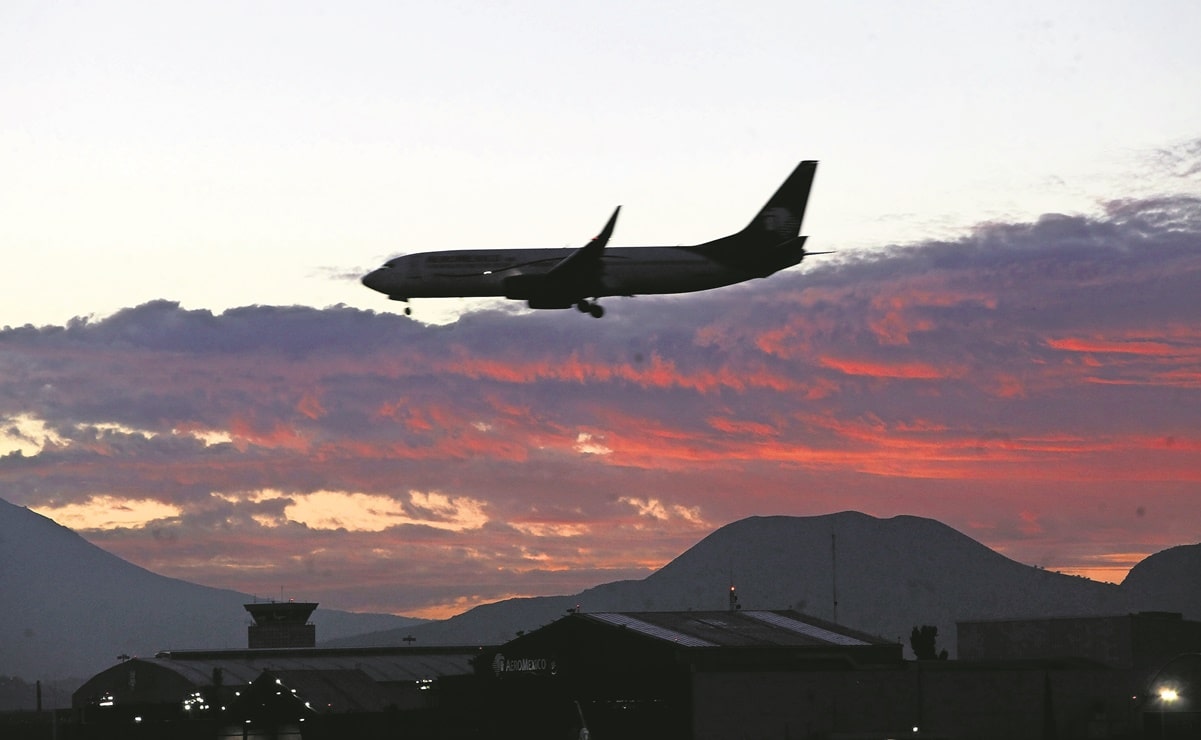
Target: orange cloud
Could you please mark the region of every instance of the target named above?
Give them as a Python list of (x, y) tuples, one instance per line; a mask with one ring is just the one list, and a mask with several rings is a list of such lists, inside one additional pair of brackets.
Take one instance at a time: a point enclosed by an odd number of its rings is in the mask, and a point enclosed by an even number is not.
[(822, 356), (819, 360), (820, 365), (839, 371), (847, 375), (889, 379), (906, 379), (927, 380), (959, 378), (967, 374), (967, 369), (962, 366), (941, 367), (923, 362), (887, 362)]
[(761, 437), (776, 436), (779, 431), (773, 426), (765, 423), (718, 417), (710, 417), (706, 421), (712, 428), (720, 432), (735, 434), (744, 434)]
[(316, 420), (325, 415), (325, 410), (322, 406), (316, 393), (308, 392), (303, 394), (297, 406), (297, 410), (303, 415), (312, 420)]
[(275, 422), (269, 430), (259, 430), (247, 419), (239, 416), (232, 419), (229, 424), (229, 432), (232, 437), (234, 445), (244, 452), (250, 446), (285, 449), (300, 452), (306, 451), (309, 446), (308, 440), (294, 428), (282, 422)]
[(1074, 352), (1131, 354), (1148, 356), (1169, 357), (1181, 355), (1181, 347), (1161, 342), (1147, 341), (1113, 340), (1078, 338), (1064, 338), (1062, 339), (1049, 339), (1045, 342), (1053, 348)]

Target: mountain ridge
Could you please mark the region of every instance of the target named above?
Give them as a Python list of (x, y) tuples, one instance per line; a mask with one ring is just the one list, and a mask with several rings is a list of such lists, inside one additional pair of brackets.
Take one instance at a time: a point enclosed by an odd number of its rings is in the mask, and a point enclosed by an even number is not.
[[(931, 623), (939, 628), (940, 646), (955, 654), (956, 622), (987, 619), (1109, 615), (1151, 610), (1180, 611), (1190, 618), (1201, 618), (1201, 608), (1161, 585), (1165, 578), (1148, 571), (1141, 591), (1020, 564), (937, 520), (907, 515), (881, 519), (854, 511), (811, 517), (753, 516), (720, 527), (684, 553), (644, 579), (603, 584), (569, 596), (520, 598), (479, 606), (460, 615), (406, 630), (403, 637), (415, 637), (422, 644), (502, 642), (541, 626), (577, 607), (585, 611), (659, 611), (727, 609), (732, 579), (742, 609), (793, 609), (905, 644), (912, 626)], [(327, 642), (332, 646), (393, 644), (402, 635), (386, 632)], [(1195, 583), (1201, 572), (1201, 547), (1196, 545), (1199, 557), (1190, 582), (1178, 571), (1171, 574), (1176, 583)], [(1194, 567), (1190, 561), (1176, 569)]]
[[(364, 615), (319, 609), (314, 618), (322, 647), (404, 645), (411, 636), (421, 644), (498, 644), (554, 621), (573, 608), (589, 611), (665, 611), (728, 609), (732, 581), (742, 609), (795, 609), (903, 644), (913, 626), (931, 623), (939, 628), (940, 645), (955, 654), (955, 622), (978, 619), (1119, 614), (1135, 611), (1179, 611), (1189, 618), (1201, 618), (1201, 600), (1187, 588), (1201, 577), (1201, 545), (1183, 545), (1147, 557), (1119, 586), (1056, 573), (1016, 562), (937, 520), (905, 515), (884, 519), (850, 511), (813, 517), (755, 516), (721, 526), (647, 578), (601, 584), (572, 595), (518, 598), (483, 605), (446, 620), (425, 622), (387, 615)], [(42, 679), (90, 675), (112, 664), (118, 654), (149, 655), (168, 649), (244, 647), (248, 619), (241, 606), (253, 597), (158, 575), (116, 557), (49, 519), (0, 499), (0, 588), (6, 597), (0, 604), (0, 674)]]
[[(256, 600), (252, 595), (204, 586), (157, 574), (120, 558), (91, 543), (72, 530), (30, 510), (0, 499), (0, 654), (0, 676), (11, 675), (26, 679), (88, 676), (111, 664), (119, 654), (146, 656), (167, 648), (245, 647), (249, 617), (241, 605)], [(359, 614), (319, 608), (314, 615), (320, 637), (341, 637), (393, 627), (400, 628), (423, 621), (389, 615)]]

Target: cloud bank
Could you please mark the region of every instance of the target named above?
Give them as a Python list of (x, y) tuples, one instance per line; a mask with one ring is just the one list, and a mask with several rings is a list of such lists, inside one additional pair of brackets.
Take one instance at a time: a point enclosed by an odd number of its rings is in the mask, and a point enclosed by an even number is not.
[(955, 241), (933, 241), (807, 261), (805, 270), (699, 295), (611, 300), (601, 322), (567, 311), (516, 316), (504, 309), (476, 312), (446, 326), (430, 326), (393, 314), (352, 309), (254, 306), (214, 314), (162, 300), (127, 309), (107, 318), (0, 330), (0, 496), (70, 525), (101, 546), (154, 571), (216, 586), (317, 600), (330, 607), (441, 617), (509, 595), (567, 593), (605, 581), (644, 576), (723, 523), (754, 514), (810, 515), (853, 509), (879, 516), (911, 514), (936, 517), (1020, 561), (1116, 581), (1142, 555), (1201, 536), (1201, 197), (1174, 196), (1109, 203), (1096, 217), (1047, 215), (1032, 223), (988, 223)]

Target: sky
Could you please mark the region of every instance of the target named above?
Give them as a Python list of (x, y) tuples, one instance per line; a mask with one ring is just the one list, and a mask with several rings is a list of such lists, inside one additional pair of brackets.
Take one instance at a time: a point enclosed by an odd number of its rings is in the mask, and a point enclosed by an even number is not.
[[(1144, 555), (1201, 538), (1201, 200), (1200, 7), (1193, 3), (658, 3), (442, 3), (418, 9), (395, 3), (8, 3), (0, 16), (0, 241), (8, 278), (0, 297), (0, 497), (52, 517), (112, 552), (162, 574), (268, 596), (284, 592), (337, 608), (440, 617), (507, 596), (568, 593), (607, 581), (644, 576), (723, 524), (751, 515), (813, 515), (845, 510), (933, 517), (1022, 562), (1117, 582)], [(803, 232), (823, 255), (766, 280), (690, 296), (609, 299), (605, 319), (471, 299), (416, 301), (412, 319), (356, 279), (391, 255), (434, 249), (581, 245), (623, 204), (613, 245), (694, 244), (740, 229), (800, 159), (821, 160)]]

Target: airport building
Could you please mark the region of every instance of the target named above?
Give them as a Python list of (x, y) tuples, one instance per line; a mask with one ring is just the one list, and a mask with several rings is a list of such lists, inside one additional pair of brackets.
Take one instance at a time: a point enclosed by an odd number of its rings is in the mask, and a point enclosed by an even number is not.
[(471, 701), (455, 692), (470, 691), (454, 679), (471, 679), (479, 647), (314, 648), (315, 628), (306, 621), (317, 605), (288, 603), (246, 604), (255, 622), (248, 627), (248, 649), (163, 651), (151, 658), (130, 658), (96, 675), (74, 693), (72, 703), (80, 737), (183, 737), (212, 738), (391, 737), (402, 727), (421, 736), (419, 728), (457, 726), (461, 718), (441, 715), (448, 693), (454, 706)]
[[(903, 667), (901, 645), (792, 611), (720, 611), (716, 612), (626, 612), (576, 613), (488, 652), (476, 664), (482, 694), (491, 703), (487, 715), (496, 721), (488, 736), (504, 736), (518, 726), (526, 738), (576, 737), (586, 727), (591, 737), (657, 738), (801, 737), (828, 736), (829, 726), (823, 691), (814, 694), (812, 687), (829, 682), (832, 676), (866, 678)], [(911, 720), (903, 707), (890, 721), (899, 727)], [(843, 710), (848, 716), (860, 712), (848, 704)]]
[(875, 738), (1122, 738), (1201, 737), (1201, 624), (1168, 614), (959, 623), (958, 660), (904, 660), (900, 644), (793, 611), (731, 610), (708, 612), (576, 612), (500, 646), (330, 649), (299, 647), (164, 652), (151, 659), (129, 659), (97, 675), (75, 693), (76, 737), (283, 738), (580, 738), (585, 729), (589, 738), (712, 740), (747, 737), (845, 740)]
[[(485, 653), (475, 664), (482, 697), (490, 703), (483, 715), (495, 719), (484, 736), (504, 736), (517, 726), (526, 738), (576, 737), (585, 726), (592, 737), (716, 740), (723, 738), (970, 738), (977, 740), (1020, 738), (1126, 738), (1201, 737), (1189, 716), (1186, 696), (1201, 696), (1201, 684), (1189, 684), (1201, 670), (1201, 655), (1189, 656), (1201, 625), (1169, 614), (1141, 614), (1099, 618), (1004, 621), (960, 624), (959, 660), (903, 660), (901, 645), (793, 611), (743, 611), (647, 613), (577, 613)], [(1180, 686), (1165, 705), (1161, 687)]]
[(1087, 659), (1108, 667), (1133, 671), (1135, 679), (1144, 680), (1170, 660), (1183, 652), (1201, 652), (1201, 622), (1185, 620), (1179, 612), (1141, 612), (1112, 616), (1068, 617), (971, 621), (957, 622), (957, 646), (959, 660), (982, 660), (1072, 657)]
[[(1201, 737), (1201, 622), (1185, 620), (1179, 612), (1141, 612), (1127, 615), (971, 621), (958, 623), (958, 658), (963, 663), (994, 661), (1072, 660), (1097, 666), (1104, 681), (1092, 683), (1092, 693), (1084, 697), (1079, 713), (1064, 719), (1075, 726), (1086, 724), (1092, 737)], [(1078, 685), (1064, 691), (1081, 691)]]
[(249, 649), (270, 648), (307, 648), (316, 647), (316, 628), (308, 619), (319, 604), (310, 602), (303, 603), (289, 601), (245, 604), (244, 607), (252, 616), (254, 623), (248, 627), (248, 645)]

